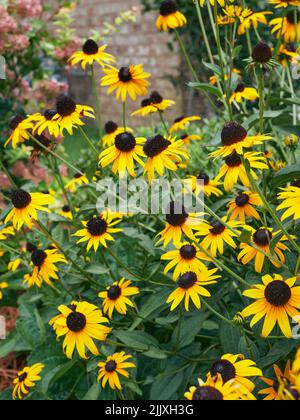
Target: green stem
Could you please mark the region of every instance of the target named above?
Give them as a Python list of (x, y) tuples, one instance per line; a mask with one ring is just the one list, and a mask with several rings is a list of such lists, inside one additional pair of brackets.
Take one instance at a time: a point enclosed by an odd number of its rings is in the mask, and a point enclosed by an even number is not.
[(112, 258), (116, 261), (118, 265), (122, 268), (131, 276), (135, 278), (140, 281), (145, 281), (145, 279), (144, 279), (138, 275), (130, 271), (126, 266), (111, 250), (107, 249), (107, 251)]
[(181, 336), (181, 329), (182, 325), (183, 311), (184, 304), (183, 301), (180, 308), (178, 324), (177, 329), (176, 347), (176, 352), (178, 352), (180, 344)]
[(124, 101), (123, 104), (122, 112), (123, 116), (123, 126), (125, 131), (127, 130), (126, 115), (126, 101)]
[(9, 172), (6, 168), (3, 162), (2, 161), (1, 159), (0, 161), (0, 166), (7, 177), (11, 184), (14, 188), (18, 188), (15, 182)]
[(158, 111), (160, 118), (160, 119), (165, 130), (167, 136), (169, 136), (169, 130), (167, 125), (163, 117), (163, 114), (161, 110)]
[(81, 133), (84, 139), (88, 145), (93, 151), (97, 157), (98, 159), (99, 153), (96, 148), (92, 141), (91, 140), (87, 135), (81, 126), (78, 126), (79, 130)]
[(101, 109), (100, 94), (98, 94), (97, 89), (97, 84), (96, 80), (95, 73), (94, 65), (92, 63), (91, 68), (91, 80), (93, 93), (96, 106), (96, 110), (97, 122), (99, 130), (99, 135), (101, 140), (103, 132), (102, 131), (102, 122)]
[(211, 63), (214, 64), (214, 60), (212, 52), (207, 35), (206, 30), (203, 19), (201, 9), (200, 4), (198, 0), (195, 1), (196, 11), (197, 15), (202, 33), (203, 37), (205, 43), (209, 58)]
[(188, 55), (185, 47), (180, 35), (179, 34), (177, 30), (178, 29), (174, 29), (174, 32), (176, 36), (177, 40), (183, 55), (187, 65), (195, 81), (200, 82), (199, 78), (192, 64)]

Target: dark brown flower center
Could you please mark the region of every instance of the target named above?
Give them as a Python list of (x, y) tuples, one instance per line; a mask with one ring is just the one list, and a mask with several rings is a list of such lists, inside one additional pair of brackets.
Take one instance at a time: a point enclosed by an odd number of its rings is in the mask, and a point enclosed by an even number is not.
[(178, 287), (185, 289), (188, 289), (192, 287), (196, 284), (197, 280), (197, 276), (196, 273), (192, 272), (188, 272), (180, 276), (177, 282)]
[(70, 211), (70, 207), (68, 205), (64, 205), (66, 206), (63, 206), (62, 211), (65, 213), (69, 213)]
[(15, 115), (11, 120), (9, 124), (9, 127), (13, 130), (15, 130), (22, 121), (24, 121), (24, 118), (23, 117), (19, 115)]
[(158, 155), (168, 148), (171, 144), (171, 142), (160, 135), (156, 135), (155, 137), (148, 138), (143, 148), (145, 154), (150, 158), (152, 158)]
[(30, 253), (33, 253), (36, 249), (37, 251), (37, 247), (33, 244), (29, 242), (27, 242), (26, 245), (26, 251)]
[(210, 372), (213, 378), (214, 377), (218, 375), (216, 374), (220, 374), (222, 378), (224, 383), (225, 383), (234, 378), (235, 378), (236, 374), (236, 370), (233, 364), (229, 362), (230, 361), (224, 359), (220, 359), (215, 362), (212, 366), (210, 370)]
[(44, 112), (44, 116), (46, 120), (51, 121), (53, 118), (57, 113), (58, 112), (54, 109), (49, 109)]
[(78, 179), (82, 177), (82, 174), (80, 173), (76, 173), (75, 175), (74, 173), (74, 178), (77, 179)]
[(18, 379), (20, 383), (24, 382), (27, 378), (28, 377), (28, 373), (25, 372), (23, 373), (19, 376), (18, 375)]
[(245, 85), (242, 83), (238, 84), (238, 85), (235, 91), (235, 92), (240, 93), (242, 93), (245, 89)]
[(203, 181), (204, 185), (206, 186), (208, 185), (210, 181), (210, 177), (206, 174), (205, 173), (201, 173), (197, 178), (198, 181)]
[(187, 260), (191, 260), (195, 258), (197, 253), (197, 252), (196, 248), (192, 245), (185, 245), (180, 248), (180, 254), (183, 259)]
[(163, 101), (163, 97), (161, 96), (159, 92), (155, 91), (153, 91), (150, 95), (150, 99), (153, 104), (159, 104)]
[(104, 234), (107, 230), (108, 225), (106, 221), (101, 217), (97, 217), (90, 220), (87, 224), (87, 229), (89, 233), (93, 236), (100, 236)]
[(111, 360), (107, 362), (105, 366), (105, 370), (109, 373), (115, 372), (117, 368), (117, 365), (115, 361), (113, 360)]
[(76, 333), (82, 331), (85, 327), (87, 323), (87, 320), (85, 315), (79, 312), (73, 311), (67, 317), (67, 326), (69, 330)]
[(120, 151), (125, 152), (129, 152), (133, 150), (135, 148), (136, 144), (136, 140), (134, 136), (130, 133), (129, 132), (125, 132), (117, 135), (115, 139), (115, 147)]
[(174, 120), (175, 125), (176, 123), (180, 123), (183, 119), (184, 121), (185, 116), (181, 116), (177, 118)]
[(279, 307), (286, 305), (288, 303), (292, 296), (291, 289), (284, 281), (276, 280), (268, 284), (265, 290), (265, 297), (266, 299), (272, 306)]
[(292, 25), (295, 25), (295, 21), (299, 22), (300, 20), (300, 12), (298, 11), (296, 11), (296, 16), (294, 12), (295, 11), (292, 11), (288, 12), (288, 13), (286, 17), (287, 21)]
[(224, 399), (223, 396), (220, 391), (219, 391), (215, 388), (208, 386), (200, 386), (198, 387), (197, 387), (193, 395), (193, 400), (197, 401), (206, 401), (204, 400), (211, 401), (221, 401)]
[(37, 249), (33, 251), (31, 256), (31, 260), (35, 267), (41, 267), (44, 263), (47, 257), (47, 253), (42, 250)]
[[(47, 138), (45, 135), (41, 134), (42, 135), (35, 134), (35, 137), (41, 145), (40, 145), (37, 143), (35, 143), (33, 144), (34, 150), (42, 152), (45, 152), (45, 150), (44, 148), (45, 147), (48, 148), (51, 146), (51, 139)], [(42, 148), (42, 145), (45, 146), (43, 147)]]
[(184, 207), (184, 206), (178, 203), (173, 201), (169, 205), (167, 209), (166, 219), (169, 224), (174, 227), (178, 227), (184, 224), (189, 216)]
[(246, 206), (249, 202), (250, 198), (248, 194), (242, 193), (236, 197), (235, 202), (238, 207), (242, 207)]
[(121, 295), (121, 289), (118, 285), (114, 285), (110, 287), (107, 293), (108, 298), (112, 300), (117, 300)]
[(226, 229), (224, 225), (218, 221), (215, 221), (211, 223), (211, 226), (210, 233), (217, 236), (218, 235), (222, 234), (225, 230)]
[(235, 122), (230, 122), (225, 125), (222, 131), (221, 136), (222, 144), (225, 146), (229, 146), (240, 142), (244, 140), (247, 136), (247, 132), (239, 123)]
[(285, 393), (287, 393), (291, 395), (294, 400), (300, 400), (300, 395), (296, 388), (291, 384), (285, 387)]
[(259, 229), (254, 233), (253, 238), (254, 242), (259, 246), (265, 246), (269, 245), (271, 241), (273, 236), (271, 231), (264, 229)]
[(171, 14), (176, 13), (176, 12), (178, 9), (174, 1), (170, 0), (166, 0), (162, 2), (160, 8), (160, 14), (163, 16), (167, 16)]
[(93, 55), (98, 53), (99, 48), (97, 44), (94, 40), (90, 39), (88, 39), (85, 43), (82, 48), (83, 52), (88, 55)]
[(300, 180), (297, 180), (291, 183), (292, 188), (293, 187), (295, 187), (300, 188)]
[(227, 166), (232, 168), (235, 167), (239, 167), (242, 163), (242, 161), (239, 155), (235, 152), (234, 152), (228, 156), (225, 160), (225, 162)]
[(129, 67), (122, 67), (119, 71), (119, 80), (122, 82), (127, 83), (131, 81), (132, 80), (132, 76)]
[(31, 196), (28, 192), (21, 189), (19, 189), (12, 192), (11, 197), (12, 203), (15, 208), (20, 209), (18, 210), (25, 209), (31, 202)]
[(254, 48), (252, 53), (252, 57), (255, 62), (263, 64), (268, 62), (271, 60), (272, 56), (272, 51), (268, 44), (267, 44), (263, 42), (259, 42)]
[(150, 98), (145, 98), (147, 99), (143, 99), (141, 103), (141, 107), (144, 108), (149, 106), (153, 103), (152, 102)]
[(106, 134), (111, 134), (115, 132), (118, 128), (118, 126), (115, 122), (111, 121), (108, 121), (105, 125), (105, 130)]
[(76, 110), (76, 104), (69, 96), (65, 95), (61, 95), (57, 98), (56, 102), (56, 106), (57, 112), (61, 117), (65, 117), (69, 116), (75, 112)]

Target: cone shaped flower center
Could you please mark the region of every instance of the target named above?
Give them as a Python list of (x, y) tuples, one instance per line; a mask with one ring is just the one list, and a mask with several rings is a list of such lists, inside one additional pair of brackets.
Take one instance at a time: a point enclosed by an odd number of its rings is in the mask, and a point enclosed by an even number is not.
[(153, 91), (150, 96), (151, 103), (155, 104), (159, 104), (163, 101), (163, 97), (158, 93), (160, 92), (154, 91)]
[(191, 288), (197, 281), (197, 275), (193, 272), (188, 272), (179, 277), (177, 284), (180, 288), (187, 289)]
[(291, 183), (292, 188), (293, 187), (295, 187), (300, 188), (300, 180), (297, 180)]
[(178, 227), (184, 224), (189, 216), (184, 207), (184, 206), (176, 202), (171, 202), (169, 206), (168, 207), (167, 212), (166, 219), (169, 224), (174, 227)]
[(117, 365), (115, 361), (113, 360), (111, 360), (107, 362), (105, 366), (105, 370), (109, 373), (115, 372), (117, 368)]
[(267, 44), (263, 42), (259, 42), (254, 48), (252, 54), (252, 59), (257, 63), (262, 63), (260, 64), (266, 63), (271, 60), (272, 56), (272, 51), (268, 44)]
[(180, 254), (182, 258), (187, 260), (191, 260), (196, 257), (197, 252), (196, 248), (192, 245), (185, 245), (180, 248)]
[(225, 146), (229, 146), (240, 142), (244, 140), (247, 136), (247, 132), (239, 123), (235, 122), (230, 122), (225, 125), (222, 131), (221, 136), (222, 144)]
[(21, 189), (20, 189), (13, 191), (11, 195), (11, 198), (13, 205), (15, 208), (20, 210), (26, 208), (31, 202), (31, 195), (27, 192)]
[(66, 117), (71, 115), (72, 114), (76, 111), (76, 105), (74, 101), (69, 96), (65, 95), (61, 95), (57, 98), (56, 105), (57, 113), (62, 117)]
[(240, 195), (236, 197), (235, 202), (238, 207), (242, 207), (246, 206), (249, 202), (250, 198), (248, 195), (248, 194), (243, 193), (241, 194)]
[(206, 186), (208, 185), (210, 181), (210, 177), (206, 174), (204, 173), (200, 173), (202, 174), (199, 174), (198, 178), (197, 176), (198, 181), (203, 181), (204, 185)]
[(15, 130), (18, 126), (24, 119), (23, 117), (19, 115), (15, 115), (11, 120), (9, 124), (9, 127), (13, 130)]
[(218, 235), (222, 234), (225, 230), (226, 229), (224, 225), (218, 221), (215, 221), (211, 223), (211, 226), (210, 233), (214, 235)]
[(131, 81), (132, 80), (132, 76), (129, 67), (122, 67), (119, 71), (119, 78), (121, 82), (127, 83)]
[(120, 151), (125, 152), (129, 152), (133, 150), (135, 148), (136, 144), (136, 140), (134, 136), (131, 133), (125, 132), (117, 135), (115, 139), (115, 147)]
[(108, 298), (112, 300), (116, 300), (120, 297), (121, 293), (121, 289), (118, 285), (114, 285), (110, 287), (107, 293)]
[(107, 230), (108, 225), (106, 221), (101, 217), (97, 217), (90, 220), (87, 224), (87, 229), (89, 233), (93, 236), (99, 236), (104, 234)]
[(253, 236), (254, 242), (259, 246), (265, 246), (269, 245), (271, 241), (273, 236), (271, 232), (268, 230), (264, 229), (260, 229), (256, 231)]
[(232, 154), (228, 156), (225, 160), (226, 165), (229, 167), (239, 167), (242, 163), (242, 161), (239, 155), (235, 152), (232, 153)]
[(28, 374), (26, 372), (22, 373), (19, 377), (18, 375), (18, 379), (20, 383), (25, 381), (27, 378)]
[(118, 128), (118, 126), (115, 122), (111, 121), (108, 121), (105, 125), (105, 130), (106, 134), (111, 134), (115, 132)]
[(44, 116), (46, 120), (51, 121), (56, 114), (58, 112), (54, 109), (49, 109), (44, 112)]
[(216, 374), (220, 374), (222, 378), (224, 383), (225, 383), (234, 378), (235, 378), (236, 372), (234, 365), (228, 361), (223, 359), (215, 362), (212, 366), (210, 372), (213, 378), (214, 377), (218, 375)]
[(71, 332), (78, 332), (82, 331), (85, 327), (87, 322), (85, 315), (79, 312), (74, 311), (70, 313), (67, 318), (67, 326)]
[(299, 22), (300, 20), (300, 13), (298, 10), (296, 13), (296, 17), (295, 19), (295, 15), (294, 11), (290, 11), (290, 13), (289, 11), (286, 17), (287, 21), (292, 25), (295, 25), (295, 21)]
[(156, 135), (158, 136), (148, 138), (143, 148), (145, 154), (150, 158), (152, 158), (158, 155), (168, 148), (171, 144), (171, 142), (160, 135)]
[(88, 55), (93, 55), (98, 53), (99, 48), (97, 44), (94, 40), (90, 39), (88, 39), (85, 43), (82, 48), (83, 52)]
[(166, 0), (162, 2), (160, 8), (160, 14), (163, 16), (167, 16), (171, 14), (176, 13), (176, 12), (178, 9), (174, 1), (170, 0)]
[(279, 280), (277, 280), (268, 284), (265, 290), (265, 297), (266, 299), (272, 306), (279, 307), (286, 305), (288, 303), (292, 296), (291, 290), (289, 286), (284, 282)]
[(47, 257), (47, 253), (42, 250), (35, 249), (37, 250), (34, 250), (31, 256), (31, 260), (35, 267), (41, 267), (44, 263)]
[(223, 396), (220, 391), (219, 391), (215, 388), (208, 386), (200, 386), (202, 387), (197, 387), (193, 395), (193, 400), (197, 401), (206, 401), (204, 400), (211, 401), (221, 401), (223, 400)]
[(69, 213), (70, 211), (70, 207), (68, 205), (64, 205), (66, 206), (63, 206), (62, 211), (65, 213)]

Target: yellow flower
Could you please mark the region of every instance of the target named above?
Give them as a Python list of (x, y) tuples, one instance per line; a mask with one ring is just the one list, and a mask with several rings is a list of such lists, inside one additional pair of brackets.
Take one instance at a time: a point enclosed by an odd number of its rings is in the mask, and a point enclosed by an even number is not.
[[(270, 26), (273, 26), (272, 33), (277, 33), (277, 37), (283, 36), (284, 41), (287, 43), (291, 42), (291, 43), (300, 41), (300, 13), (296, 9), (296, 16), (292, 10), (284, 17), (276, 18), (270, 21)], [(297, 25), (294, 24), (297, 20)]]
[(287, 166), (287, 163), (283, 161), (279, 160), (280, 161), (271, 161), (269, 162), (272, 169), (276, 172), (278, 172), (283, 169)]
[(162, 135), (156, 135), (153, 137), (148, 138), (146, 142), (143, 147), (144, 154), (147, 158), (144, 170), (144, 175), (148, 173), (148, 178), (149, 182), (156, 178), (155, 171), (161, 178), (164, 174), (166, 169), (173, 171), (178, 171), (178, 163), (189, 159), (189, 154), (185, 151), (184, 146), (184, 142), (181, 140), (177, 140), (173, 137), (164, 138)]
[[(217, 0), (217, 3), (222, 7), (226, 6), (225, 5), (225, 0)], [(206, 0), (199, 0), (201, 8), (202, 6), (203, 8)], [(210, 3), (213, 7), (215, 3), (215, 0), (209, 0)], [(230, 2), (232, 2), (235, 0), (230, 0)]]
[(172, 0), (165, 0), (161, 2), (160, 10), (160, 14), (156, 21), (156, 25), (159, 30), (167, 31), (178, 28), (184, 26), (187, 22), (186, 18), (178, 9), (176, 3)]
[(251, 27), (257, 28), (259, 23), (261, 23), (265, 25), (267, 25), (267, 21), (266, 16), (272, 14), (272, 12), (268, 12), (268, 11), (264, 12), (262, 11), (258, 12), (254, 12), (250, 9), (246, 8), (239, 17), (241, 23), (240, 24), (238, 28), (238, 35), (242, 35), (246, 33)]
[(29, 133), (29, 131), (33, 129), (33, 124), (29, 118), (25, 119), (19, 115), (15, 115), (12, 119), (9, 126), (10, 128), (13, 132), (12, 133), (5, 143), (5, 148), (11, 141), (13, 149), (16, 149), (18, 145), (19, 144), (24, 142), (30, 138)]
[(219, 197), (223, 195), (222, 191), (217, 187), (221, 185), (221, 183), (217, 181), (212, 179), (205, 173), (201, 173), (197, 176), (192, 176), (188, 177), (192, 180), (192, 192), (197, 196), (203, 193), (203, 191), (205, 196), (210, 197), (213, 195)]
[(142, 146), (145, 142), (145, 139), (141, 137), (134, 137), (130, 132), (126, 131), (121, 133), (116, 136), (114, 141), (114, 145), (110, 147), (103, 151), (100, 155), (100, 165), (104, 168), (113, 163), (112, 170), (115, 174), (119, 173), (121, 177), (125, 176), (127, 171), (132, 177), (136, 177), (135, 167), (135, 161), (139, 163), (144, 168), (144, 163), (140, 157), (145, 157)]
[(192, 271), (187, 272), (183, 274), (178, 278), (177, 283), (177, 287), (170, 295), (167, 300), (167, 304), (171, 303), (170, 311), (174, 310), (179, 306), (182, 301), (184, 301), (184, 307), (186, 311), (189, 311), (190, 298), (198, 310), (201, 309), (201, 303), (200, 296), (210, 297), (211, 295), (204, 286), (210, 285), (216, 283), (215, 279), (220, 278), (220, 276), (214, 274), (218, 271), (218, 269), (208, 270), (206, 270), (196, 273)]
[[(216, 85), (219, 79), (217, 75), (212, 75), (214, 76), (211, 76), (209, 80), (210, 80), (210, 84), (212, 85)], [(235, 68), (233, 68), (232, 71), (232, 76), (233, 74), (239, 76), (241, 73), (241, 71)], [(225, 74), (225, 80), (226, 82), (229, 78), (228, 74)]]
[(4, 299), (3, 298), (3, 293), (2, 291), (7, 288), (8, 288), (8, 283), (4, 282), (1, 282), (0, 285), (0, 300)]
[(3, 240), (7, 240), (8, 236), (13, 236), (15, 235), (15, 231), (13, 227), (12, 226), (6, 227), (5, 227), (2, 222), (0, 222), (0, 241)]
[(227, 401), (247, 399), (242, 397), (240, 393), (237, 392), (237, 388), (232, 380), (225, 383), (220, 375), (218, 375), (214, 378), (208, 378), (206, 382), (204, 382), (200, 379), (197, 387), (193, 386), (189, 388), (189, 391), (184, 394), (184, 395), (187, 400), (202, 401)]
[[(215, 179), (217, 181), (224, 177), (224, 187), (226, 191), (231, 191), (238, 182), (239, 179), (245, 187), (250, 187), (250, 182), (245, 168), (241, 158), (236, 152), (234, 152), (226, 157), (224, 165), (220, 169), (218, 174)], [(265, 157), (260, 153), (256, 152), (248, 152), (244, 154), (244, 159), (249, 163), (251, 170), (252, 177), (256, 180), (258, 179), (258, 175), (254, 171), (253, 169), (265, 170), (269, 168), (268, 167)]]
[(133, 302), (128, 297), (139, 294), (139, 289), (136, 287), (130, 287), (132, 282), (123, 278), (118, 282), (114, 282), (113, 285), (107, 288), (107, 291), (98, 293), (98, 296), (105, 301), (103, 301), (103, 310), (104, 314), (108, 313), (109, 318), (112, 318), (113, 312), (115, 310), (122, 315), (126, 315), (127, 311), (127, 306), (134, 307)]
[(5, 223), (12, 221), (13, 225), (16, 230), (20, 230), (24, 224), (30, 229), (31, 229), (33, 225), (32, 220), (38, 220), (38, 215), (37, 211), (50, 212), (45, 206), (54, 202), (53, 198), (49, 194), (35, 193), (28, 193), (26, 190), (19, 189), (12, 192), (11, 197), (13, 208), (5, 219)]
[(37, 133), (40, 137), (45, 131), (48, 131), (49, 135), (54, 137), (57, 138), (60, 136), (60, 130), (59, 126), (56, 121), (53, 120), (57, 113), (58, 112), (54, 109), (48, 109), (42, 114), (39, 113), (29, 116), (29, 120), (34, 122), (33, 134)]
[(170, 261), (167, 265), (164, 270), (164, 274), (167, 274), (171, 269), (175, 268), (173, 275), (173, 280), (176, 281), (179, 276), (187, 272), (192, 271), (196, 273), (206, 270), (207, 268), (203, 262), (204, 261), (212, 261), (204, 252), (200, 251), (196, 244), (187, 242), (186, 242), (179, 245), (176, 250), (168, 252), (162, 255), (161, 260), (166, 261)]
[(76, 192), (78, 187), (89, 184), (89, 181), (86, 176), (82, 173), (76, 173), (71, 181), (66, 184), (65, 188), (70, 191), (74, 193)]
[(64, 205), (59, 213), (61, 216), (71, 220), (73, 220), (73, 215), (71, 210), (69, 206), (67, 205), (65, 205), (65, 207)]
[(102, 45), (100, 48), (95, 41), (89, 38), (84, 44), (81, 51), (76, 52), (69, 58), (68, 62), (70, 62), (72, 67), (81, 62), (82, 69), (85, 70), (87, 65), (91, 66), (95, 63), (98, 63), (102, 68), (106, 65), (115, 62), (116, 60), (112, 55), (105, 52), (107, 45)]
[[(263, 227), (257, 230), (250, 226), (245, 226), (245, 228), (251, 232), (251, 239), (250, 244), (246, 243), (243, 243), (239, 246), (241, 247), (241, 251), (238, 256), (238, 260), (240, 261), (245, 265), (254, 259), (255, 261), (255, 271), (261, 273), (262, 271), (266, 256), (260, 251), (253, 247), (253, 243), (255, 245), (267, 254), (271, 255), (271, 251), (270, 247), (272, 239), (277, 237), (281, 239), (275, 244), (274, 252), (281, 263), (285, 263), (286, 259), (282, 251), (286, 251), (290, 249), (285, 245), (281, 242), (288, 240), (285, 236), (280, 236), (280, 232), (273, 233), (272, 229)], [(273, 265), (277, 268), (281, 267), (280, 263), (276, 261), (270, 256), (269, 259)]]
[(290, 361), (288, 361), (285, 367), (285, 369), (283, 373), (280, 368), (276, 365), (273, 366), (276, 377), (275, 379), (270, 379), (263, 377), (260, 379), (268, 385), (268, 388), (262, 389), (264, 390), (259, 391), (259, 394), (267, 396), (263, 399), (266, 400), (281, 400), (281, 398), (279, 394), (279, 389), (281, 384), (291, 384), (291, 370)]
[(53, 328), (56, 334), (58, 339), (64, 336), (63, 349), (67, 357), (71, 360), (76, 346), (76, 348), (81, 358), (87, 359), (86, 352), (86, 348), (95, 356), (99, 356), (99, 351), (94, 342), (95, 339), (104, 342), (112, 329), (102, 324), (104, 324), (109, 322), (107, 318), (103, 317), (102, 311), (96, 306), (85, 301), (77, 302), (74, 301), (70, 306), (62, 305), (57, 310), (61, 313), (52, 319), (49, 323)]
[(57, 113), (52, 120), (59, 126), (60, 130), (60, 134), (63, 135), (65, 130), (71, 135), (73, 135), (73, 128), (77, 128), (78, 126), (82, 126), (85, 124), (82, 120), (83, 117), (87, 117), (95, 119), (94, 111), (92, 107), (88, 106), (81, 105), (77, 105), (69, 96), (64, 95), (60, 95), (56, 101), (56, 109)]
[(129, 378), (129, 374), (125, 369), (137, 367), (134, 363), (128, 362), (128, 359), (131, 359), (133, 357), (130, 355), (126, 355), (125, 352), (120, 352), (112, 355), (107, 358), (105, 362), (100, 362), (98, 365), (99, 369), (98, 378), (98, 382), (102, 381), (102, 387), (105, 388), (107, 381), (111, 389), (115, 390), (116, 388), (122, 391), (122, 386), (120, 382), (119, 375)]
[(254, 206), (260, 206), (263, 204), (261, 199), (259, 195), (250, 191), (246, 191), (241, 193), (233, 200), (229, 202), (228, 207), (229, 207), (228, 212), (229, 220), (238, 220), (245, 223), (246, 217), (253, 218), (259, 220), (260, 216)]
[(35, 387), (35, 383), (41, 380), (40, 374), (45, 367), (42, 363), (37, 363), (30, 367), (26, 367), (20, 372), (18, 374), (17, 378), (13, 382), (14, 387), (13, 394), (13, 398), (14, 400), (18, 398), (21, 400), (23, 397), (23, 395), (26, 396), (29, 394), (31, 388)]
[(225, 124), (221, 134), (221, 139), (223, 147), (218, 149), (216, 152), (211, 153), (210, 157), (226, 157), (230, 155), (234, 152), (240, 155), (244, 154), (244, 149), (251, 148), (256, 145), (260, 145), (265, 141), (273, 139), (272, 137), (265, 135), (248, 136), (247, 131), (239, 123), (235, 122), (232, 122)]
[(179, 247), (181, 243), (183, 235), (192, 240), (198, 242), (193, 232), (195, 230), (196, 230), (201, 223), (203, 214), (189, 214), (186, 210), (183, 205), (173, 201), (168, 205), (166, 217), (167, 222), (164, 230), (157, 235), (161, 237), (156, 245), (158, 245), (163, 242), (164, 249), (171, 241), (177, 247)]
[(276, 9), (277, 8), (286, 8), (290, 6), (294, 6), (299, 7), (300, 5), (300, 1), (298, 0), (268, 0), (268, 3), (274, 5)]
[(191, 141), (198, 140), (202, 140), (203, 137), (200, 135), (199, 135), (184, 133), (184, 134), (180, 136), (180, 140), (183, 140), (185, 144), (189, 149), (191, 145)]
[(250, 324), (251, 328), (259, 322), (263, 318), (265, 318), (262, 333), (262, 337), (268, 337), (275, 327), (277, 322), (283, 334), (288, 338), (292, 338), (292, 332), (290, 324), (289, 317), (299, 320), (300, 312), (296, 309), (300, 309), (300, 287), (294, 287), (298, 277), (293, 277), (285, 281), (281, 275), (275, 274), (274, 276), (268, 275), (262, 277), (262, 284), (254, 285), (252, 289), (246, 290), (242, 295), (257, 301), (246, 308), (242, 312), (243, 317), (247, 318), (253, 315), (253, 318)]
[(23, 261), (19, 258), (17, 258), (9, 262), (8, 266), (8, 270), (12, 272), (14, 272), (18, 269), (22, 262)]
[(112, 228), (116, 225), (122, 221), (119, 219), (115, 220), (113, 216), (109, 214), (101, 215), (97, 217), (94, 217), (87, 222), (82, 222), (84, 228), (76, 232), (73, 236), (81, 237), (77, 244), (85, 242), (88, 242), (87, 247), (88, 252), (93, 246), (95, 252), (99, 249), (100, 244), (106, 248), (107, 248), (107, 241), (114, 241), (114, 238), (110, 235), (114, 233), (122, 232), (122, 229)]
[[(224, 223), (223, 225), (220, 221), (215, 221), (211, 223), (204, 221), (197, 229), (196, 236), (205, 236), (201, 243), (201, 245), (205, 250), (209, 250), (214, 257), (217, 257), (217, 252), (224, 253), (224, 242), (234, 249), (238, 248), (233, 238), (237, 238), (240, 232), (236, 229), (241, 226), (241, 223), (236, 221), (227, 221), (225, 216), (222, 219)], [(229, 226), (230, 227), (225, 226), (225, 222)], [(235, 231), (234, 233), (229, 227)]]
[(278, 60), (282, 65), (285, 69), (287, 67), (290, 62), (292, 62), (293, 59), (298, 57), (298, 53), (297, 55), (296, 49), (293, 44), (287, 44), (285, 45), (280, 45), (278, 53)]
[(116, 90), (116, 98), (118, 101), (121, 97), (122, 102), (126, 102), (127, 96), (128, 94), (132, 100), (136, 100), (138, 96), (143, 96), (147, 94), (147, 87), (149, 86), (149, 82), (146, 79), (150, 77), (151, 75), (145, 72), (142, 65), (131, 65), (128, 67), (122, 67), (119, 69), (111, 66), (108, 68), (104, 69), (105, 76), (101, 79), (101, 86), (109, 86), (107, 93), (110, 94)]
[(192, 116), (188, 117), (182, 116), (174, 120), (174, 123), (170, 129), (170, 133), (174, 133), (179, 131), (181, 130), (185, 130), (188, 125), (192, 122), (201, 120), (201, 117), (197, 116)]
[(109, 147), (111, 147), (114, 143), (116, 136), (125, 132), (133, 133), (133, 129), (126, 127), (120, 127), (113, 121), (108, 121), (105, 125), (105, 134), (102, 139), (103, 145), (104, 148)]
[(131, 114), (133, 116), (141, 116), (143, 117), (148, 115), (152, 113), (155, 113), (160, 111), (164, 111), (169, 108), (173, 105), (175, 104), (175, 102), (171, 100), (165, 99), (156, 91), (155, 91), (150, 94), (149, 98), (144, 99), (141, 103), (141, 108)]
[(208, 379), (215, 378), (218, 374), (222, 377), (224, 384), (232, 380), (236, 386), (237, 392), (241, 392), (242, 396), (247, 396), (247, 400), (257, 400), (252, 393), (255, 388), (255, 384), (248, 378), (252, 378), (262, 376), (262, 371), (258, 368), (256, 366), (255, 362), (249, 359), (245, 359), (244, 355), (238, 354), (225, 354), (219, 360), (215, 361), (211, 367), (208, 375)]
[(41, 287), (44, 282), (49, 285), (53, 285), (52, 279), (58, 280), (59, 278), (57, 274), (59, 270), (56, 264), (59, 263), (67, 263), (67, 261), (63, 255), (58, 253), (56, 249), (47, 249), (44, 251), (40, 249), (37, 249), (32, 252), (31, 257), (31, 263), (34, 267), (33, 272), (24, 276), (24, 280), (23, 284), (27, 284), (29, 288), (33, 287), (35, 285)]
[(289, 187), (283, 188), (281, 193), (277, 196), (279, 200), (283, 200), (281, 204), (277, 207), (277, 211), (286, 209), (281, 218), (282, 222), (283, 221), (292, 216), (294, 220), (300, 219), (300, 180), (296, 180), (298, 181), (293, 182)]
[(230, 104), (234, 101), (238, 102), (236, 103), (241, 103), (243, 99), (246, 99), (252, 101), (258, 99), (259, 95), (256, 89), (255, 88), (247, 87), (242, 83), (240, 83), (232, 95), (230, 99)]

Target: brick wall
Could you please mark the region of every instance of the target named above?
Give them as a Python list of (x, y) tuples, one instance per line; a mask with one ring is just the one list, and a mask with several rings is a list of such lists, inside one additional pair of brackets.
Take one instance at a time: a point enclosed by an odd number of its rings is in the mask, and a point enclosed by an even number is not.
[[(146, 71), (152, 73), (151, 84), (151, 89), (160, 91), (165, 98), (176, 100), (177, 104), (175, 108), (168, 113), (168, 117), (173, 119), (182, 114), (181, 91), (176, 91), (170, 79), (177, 76), (180, 63), (180, 55), (170, 51), (167, 44), (170, 40), (170, 35), (158, 32), (155, 26), (156, 15), (151, 13), (142, 14), (139, 0), (82, 0), (76, 12), (76, 28), (80, 37), (85, 38), (90, 35), (91, 31), (99, 29), (104, 21), (112, 22), (113, 18), (117, 16), (120, 11), (128, 10), (133, 7), (138, 9), (136, 24), (126, 23), (121, 27), (119, 32), (112, 36), (108, 50), (118, 58), (118, 67), (130, 64), (143, 64)], [(93, 104), (89, 80), (84, 73), (77, 69), (71, 73), (71, 91), (78, 101)], [(112, 97), (106, 95), (106, 89), (101, 87), (101, 99), (106, 119), (121, 119), (121, 103), (117, 103)], [(140, 101), (134, 103), (130, 101), (128, 110), (133, 111), (140, 105)], [(135, 118), (132, 124), (137, 125), (146, 122), (139, 118)], [(102, 74), (99, 69), (99, 79)]]

